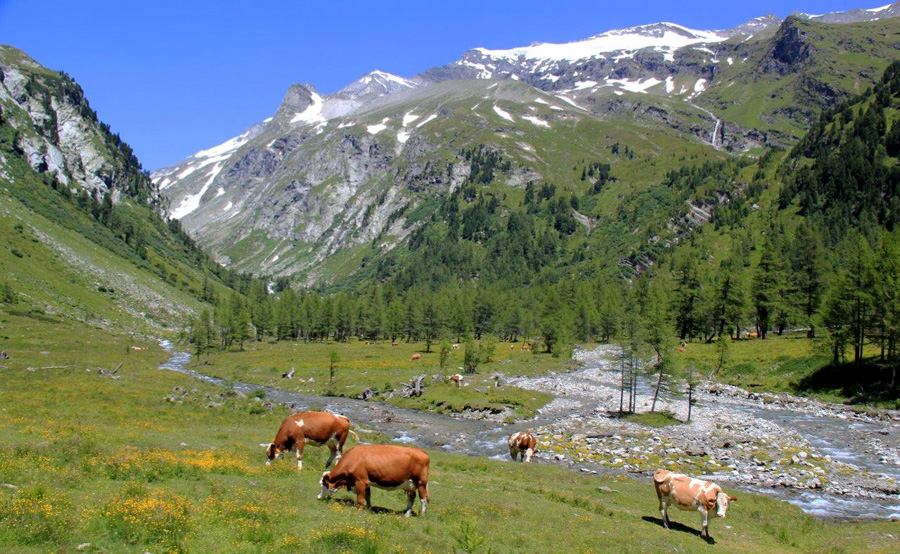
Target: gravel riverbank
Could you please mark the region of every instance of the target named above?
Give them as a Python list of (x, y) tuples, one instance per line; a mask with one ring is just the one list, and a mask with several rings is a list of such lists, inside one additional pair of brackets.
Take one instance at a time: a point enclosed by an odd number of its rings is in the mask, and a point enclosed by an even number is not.
[[(648, 474), (661, 467), (757, 490), (787, 489), (862, 500), (877, 500), (884, 507), (876, 512), (884, 517), (900, 511), (900, 412), (893, 411), (863, 412), (795, 396), (751, 393), (736, 387), (706, 382), (695, 388), (691, 423), (653, 428), (618, 417), (619, 395), (618, 346), (601, 346), (591, 350), (579, 350), (575, 356), (583, 367), (573, 372), (511, 380), (515, 386), (552, 393), (558, 398), (543, 409), (540, 419), (550, 417), (553, 421), (535, 428), (540, 437), (542, 459), (582, 467), (584, 471), (613, 470)], [(683, 422), (687, 415), (687, 400), (666, 395), (657, 404), (657, 411), (668, 411)], [(652, 398), (650, 385), (638, 386), (637, 413), (649, 411)]]

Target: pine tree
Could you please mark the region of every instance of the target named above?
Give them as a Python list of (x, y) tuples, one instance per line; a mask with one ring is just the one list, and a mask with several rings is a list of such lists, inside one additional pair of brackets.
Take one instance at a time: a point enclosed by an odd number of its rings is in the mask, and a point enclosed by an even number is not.
[(423, 302), (422, 311), (422, 323), (421, 327), (426, 343), (426, 353), (430, 353), (433, 342), (440, 334), (443, 326), (442, 315), (432, 295), (428, 295)]
[(820, 307), (825, 287), (822, 265), (824, 254), (820, 238), (807, 224), (801, 224), (797, 230), (792, 246), (792, 252), (790, 257), (792, 270), (791, 277), (795, 308), (802, 318), (804, 324), (808, 326), (807, 336), (811, 338), (815, 337), (815, 316)]
[(650, 412), (654, 411), (664, 379), (669, 371), (670, 353), (672, 349), (671, 340), (673, 334), (667, 311), (669, 301), (665, 286), (660, 279), (656, 279), (651, 282), (648, 294), (646, 312), (644, 319), (644, 323), (647, 342), (653, 350), (656, 356), (657, 380)]
[(782, 291), (784, 287), (782, 268), (776, 247), (771, 240), (767, 239), (763, 248), (761, 258), (753, 277), (752, 287), (753, 306), (757, 331), (761, 339), (765, 339), (768, 331), (772, 326), (778, 312), (784, 308), (782, 301)]

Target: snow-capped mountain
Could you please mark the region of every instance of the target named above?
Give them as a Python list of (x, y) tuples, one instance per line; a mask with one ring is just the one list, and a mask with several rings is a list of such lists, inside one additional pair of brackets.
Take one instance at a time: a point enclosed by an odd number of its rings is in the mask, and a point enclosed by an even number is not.
[[(517, 162), (516, 170), (502, 179), (505, 186), (516, 187), (554, 175), (563, 160), (606, 159), (611, 137), (625, 129), (642, 129), (633, 135), (649, 149), (705, 147), (739, 152), (771, 145), (786, 146), (797, 140), (821, 109), (861, 91), (846, 88), (848, 82), (865, 86), (877, 77), (897, 51), (890, 38), (898, 32), (896, 22), (877, 22), (900, 15), (900, 3), (879, 8), (813, 16), (798, 14), (785, 20), (767, 14), (726, 30), (695, 30), (673, 23), (658, 23), (608, 31), (584, 40), (561, 44), (539, 43), (514, 49), (470, 49), (457, 61), (407, 79), (377, 70), (367, 74), (333, 94), (320, 94), (310, 85), (292, 84), (273, 117), (221, 145), (197, 152), (177, 165), (154, 172), (153, 179), (169, 202), (169, 214), (222, 261), (243, 270), (282, 274), (304, 273), (314, 283), (318, 265), (336, 251), (377, 243), (389, 250), (415, 230), (414, 220), (405, 218), (431, 195), (441, 194), (462, 184), (471, 169), (461, 150), (487, 144)], [(835, 33), (822, 22), (868, 22)], [(837, 59), (841, 51), (863, 51), (868, 55), (851, 60)], [(656, 132), (666, 136), (658, 142), (646, 138)], [(569, 145), (548, 155), (545, 149)]]
[(857, 9), (841, 12), (834, 12), (818, 15), (813, 15), (802, 13), (794, 14), (799, 17), (818, 21), (826, 23), (850, 23), (868, 21), (876, 21), (881, 19), (892, 18), (900, 16), (900, 2), (869, 9)]

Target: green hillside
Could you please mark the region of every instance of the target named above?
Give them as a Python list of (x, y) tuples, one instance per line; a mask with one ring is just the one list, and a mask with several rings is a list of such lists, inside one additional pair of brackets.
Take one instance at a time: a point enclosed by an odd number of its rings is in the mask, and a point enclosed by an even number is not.
[[(10, 312), (78, 320), (87, 324), (132, 332), (147, 332), (153, 329), (180, 327), (202, 302), (227, 293), (229, 289), (249, 286), (250, 280), (215, 264), (180, 228), (176, 222), (166, 222), (159, 214), (160, 197), (130, 147), (97, 118), (77, 84), (69, 76), (43, 68), (17, 49), (0, 47), (0, 60), (11, 91), (24, 80), (25, 97), (0, 97), (0, 250), (1, 286), (6, 290), (2, 304)], [(95, 158), (91, 159), (69, 150), (61, 133), (74, 134)], [(62, 113), (76, 122), (53, 121)]]

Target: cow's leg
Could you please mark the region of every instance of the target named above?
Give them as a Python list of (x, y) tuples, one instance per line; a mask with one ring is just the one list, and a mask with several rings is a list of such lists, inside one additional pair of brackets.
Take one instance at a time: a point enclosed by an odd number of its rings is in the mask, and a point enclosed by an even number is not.
[(530, 463), (534, 452), (533, 449), (529, 448), (525, 451), (524, 457), (525, 455), (525, 460), (523, 461)]
[(708, 518), (708, 511), (705, 507), (701, 506), (699, 509), (701, 515), (702, 525), (701, 538), (709, 538), (708, 523), (709, 525)]
[(405, 517), (411, 517), (413, 504), (414, 504), (416, 493), (415, 489), (407, 491), (407, 495), (408, 499), (407, 508), (404, 514)]
[(342, 451), (346, 440), (349, 433), (349, 426), (348, 429), (339, 436), (338, 435), (337, 453), (336, 462), (341, 460), (342, 455)]
[(518, 454), (517, 450), (512, 447), (510, 447), (510, 455), (512, 459), (514, 462), (517, 461), (517, 454)]
[(421, 502), (421, 515), (425, 515), (428, 500), (427, 483), (420, 483), (418, 487), (419, 495)]
[(298, 471), (303, 469), (302, 463), (303, 455), (305, 444), (305, 439), (298, 440), (296, 444), (297, 450)]
[(361, 480), (357, 480), (355, 485), (357, 492), (357, 507), (362, 508), (364, 504), (371, 509), (370, 493), (371, 495), (367, 482)]
[(667, 502), (660, 497), (659, 504), (659, 509), (662, 516), (663, 526), (667, 529), (669, 529), (669, 521), (667, 513)]
[(332, 463), (335, 459), (337, 455), (337, 449), (336, 442), (333, 437), (327, 441), (327, 445), (330, 450), (330, 454), (326, 462), (325, 468), (327, 469)]

